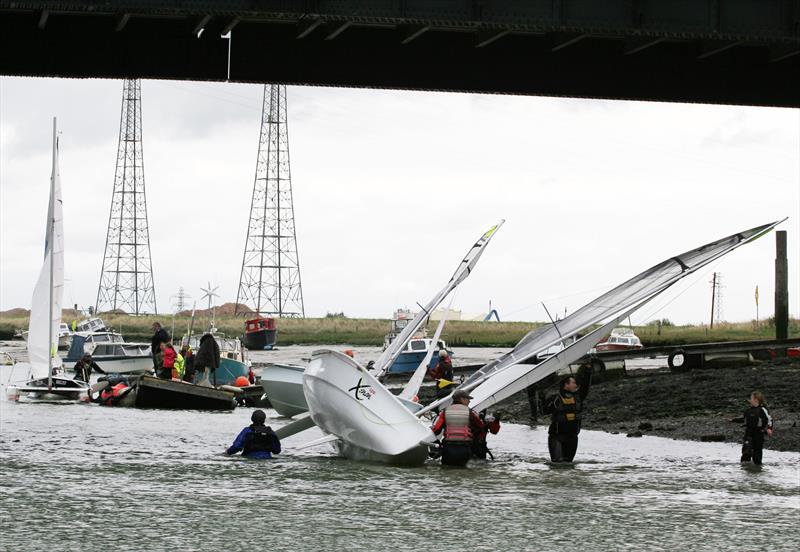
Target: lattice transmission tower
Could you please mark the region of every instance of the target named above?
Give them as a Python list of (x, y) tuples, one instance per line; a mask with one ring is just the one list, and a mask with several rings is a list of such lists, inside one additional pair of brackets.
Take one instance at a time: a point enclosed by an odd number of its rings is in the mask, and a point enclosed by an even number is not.
[(149, 239), (149, 232), (146, 203), (142, 143), (141, 84), (138, 79), (125, 79), (123, 87), (123, 92), (117, 160), (105, 250), (95, 311), (121, 310), (131, 314), (157, 313)]
[(261, 127), (258, 153), (248, 229), (236, 302), (238, 315), (241, 305), (247, 305), (259, 314), (283, 317), (305, 317), (295, 227), (290, 169), (286, 93), (286, 85), (265, 85), (264, 92)]

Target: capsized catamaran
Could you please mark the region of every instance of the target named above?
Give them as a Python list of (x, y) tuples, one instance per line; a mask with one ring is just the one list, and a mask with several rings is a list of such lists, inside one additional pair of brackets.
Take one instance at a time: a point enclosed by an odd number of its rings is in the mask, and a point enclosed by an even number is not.
[[(57, 353), (62, 311), (62, 300), (64, 284), (64, 248), (63, 215), (58, 157), (58, 146), (56, 122), (54, 117), (53, 122), (53, 154), (49, 206), (48, 210), (44, 260), (33, 294), (27, 342), (29, 361), (29, 381), (21, 385), (8, 385), (7, 394), (10, 399), (17, 400), (24, 394), (38, 399), (53, 400), (76, 400), (89, 388), (87, 383), (52, 373), (61, 366), (61, 360)], [(16, 367), (24, 365), (20, 363)]]
[[(366, 369), (370, 371), (379, 379), (383, 377), (417, 331), (432, 313), (456, 287), (466, 279), (474, 268), (492, 237), (505, 221), (502, 220), (485, 232), (481, 236), (469, 250), (443, 289), (439, 291), (405, 327), (384, 351), (376, 362), (368, 364)], [(302, 377), (304, 372), (293, 368), (288, 369), (284, 366), (277, 365), (263, 371), (261, 381), (267, 396), (281, 415), (292, 416), (306, 411), (307, 407)], [(293, 429), (284, 426), (283, 434), (278, 434), (280, 438), (292, 434)], [(438, 335), (434, 342), (438, 341)]]
[[(554, 326), (540, 328), (525, 336), (511, 352), (486, 365), (458, 387), (473, 394), (472, 408), (484, 409), (577, 360), (612, 331), (620, 322), (683, 278), (739, 247), (769, 232), (779, 221), (741, 232), (668, 259), (620, 285), (580, 309)], [(315, 442), (332, 441), (345, 457), (401, 463), (419, 463), (424, 461), (427, 446), (435, 440), (433, 434), (419, 416), (437, 406), (443, 407), (450, 403), (450, 397), (442, 399), (415, 413), (380, 383), (377, 378), (348, 357), (332, 351), (316, 351), (304, 376), (304, 386), (311, 420), (330, 436)], [(520, 366), (520, 362), (602, 321), (606, 323), (539, 364)]]

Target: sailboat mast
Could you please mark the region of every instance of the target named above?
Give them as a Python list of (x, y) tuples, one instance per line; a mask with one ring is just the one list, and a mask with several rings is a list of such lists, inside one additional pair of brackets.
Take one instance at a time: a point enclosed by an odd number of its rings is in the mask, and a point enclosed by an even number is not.
[(53, 142), (52, 163), (49, 218), (48, 223), (46, 241), (50, 254), (49, 265), (49, 288), (48, 347), (48, 389), (52, 389), (53, 334), (53, 290), (54, 268), (54, 244), (55, 198), (55, 183), (57, 136), (56, 118), (54, 116), (53, 121)]

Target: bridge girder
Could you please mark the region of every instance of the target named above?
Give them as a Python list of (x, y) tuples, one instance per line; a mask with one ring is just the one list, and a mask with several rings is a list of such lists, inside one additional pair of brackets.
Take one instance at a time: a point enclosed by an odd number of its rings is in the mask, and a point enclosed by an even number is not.
[(152, 0), (109, 2), (0, 0), (0, 74), (32, 76), (182, 79), (454, 91), (800, 107), (800, 0), (606, 0), (597, 3), (581, 0), (253, 0), (202, 1)]

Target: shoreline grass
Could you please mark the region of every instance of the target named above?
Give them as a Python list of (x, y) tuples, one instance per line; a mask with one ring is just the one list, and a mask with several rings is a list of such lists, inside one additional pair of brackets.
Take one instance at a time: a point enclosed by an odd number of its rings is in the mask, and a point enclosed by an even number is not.
[[(278, 345), (345, 345), (382, 346), (384, 337), (390, 326), (389, 319), (356, 319), (340, 317), (280, 319), (276, 321), (278, 329)], [(657, 326), (653, 325), (632, 327), (645, 346), (679, 345), (692, 343), (774, 339), (775, 329), (771, 321), (763, 321), (757, 325), (752, 321), (737, 323), (720, 323), (711, 329), (706, 326)], [(542, 322), (498, 322), (448, 321), (441, 337), (452, 347), (512, 347), (529, 331), (546, 323)], [(152, 322), (159, 321), (168, 332), (172, 333), (173, 316), (130, 316), (122, 314), (100, 314), (104, 321), (130, 341), (150, 341)], [(28, 312), (13, 311), (9, 313), (0, 313), (0, 339), (11, 339), (15, 330), (28, 327)], [(242, 336), (244, 320), (241, 316), (216, 316), (216, 328), (227, 336)], [(179, 315), (174, 318), (175, 335), (181, 336), (186, 334), (189, 322), (189, 316)], [(201, 333), (208, 326), (208, 317), (197, 315), (192, 332)], [(790, 323), (789, 337), (800, 337), (800, 321), (792, 319)], [(82, 319), (73, 311), (65, 311), (62, 320), (69, 323), (74, 319)], [(433, 334), (436, 324), (430, 324), (429, 335)]]

